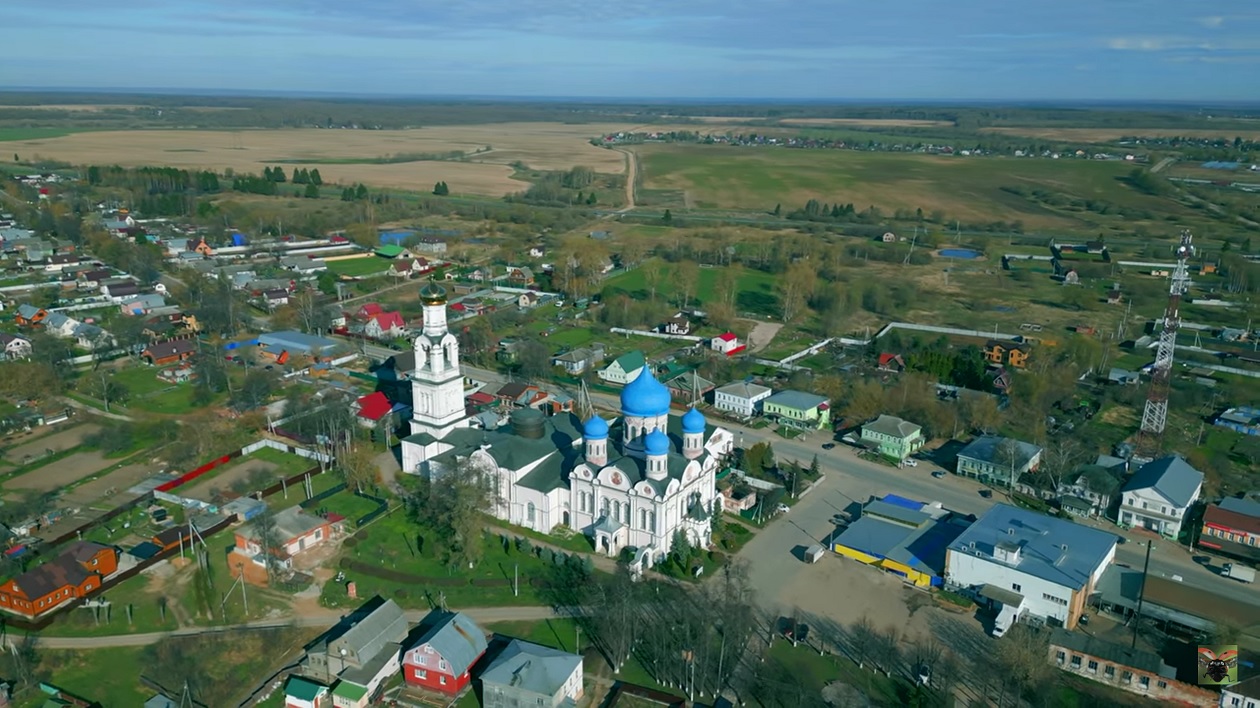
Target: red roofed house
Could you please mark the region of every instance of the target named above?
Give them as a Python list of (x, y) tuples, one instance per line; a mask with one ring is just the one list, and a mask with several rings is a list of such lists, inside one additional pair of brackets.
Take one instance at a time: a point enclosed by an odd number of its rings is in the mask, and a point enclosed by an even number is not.
[(395, 339), (405, 334), (405, 324), (400, 312), (394, 311), (390, 312), (380, 312), (370, 317), (364, 325), (364, 335), (376, 339)]
[(384, 418), (389, 415), (393, 407), (383, 392), (378, 391), (357, 399), (353, 405), (355, 414), (361, 425), (368, 428), (373, 428)]
[(484, 655), (487, 648), (486, 635), (470, 618), (463, 614), (434, 611), (421, 623), (430, 625), (423, 635), (404, 653), (402, 663), (404, 678), (407, 684), (451, 695), (459, 693), (469, 683), (471, 667)]
[(879, 354), (877, 368), (882, 371), (900, 372), (905, 370), (906, 366), (904, 361), (900, 354), (886, 353)]
[(493, 405), (498, 399), (493, 395), (480, 391), (468, 396), (467, 401), (470, 404), (477, 407), (485, 407)]
[(711, 340), (710, 345), (713, 350), (727, 356), (731, 356), (747, 348), (740, 342), (735, 334), (730, 331)]
[(365, 321), (376, 315), (380, 314), (385, 310), (377, 303), (364, 303), (354, 314), (354, 318), (361, 321)]
[(112, 547), (88, 541), (77, 541), (65, 549), (58, 557), (32, 569), (0, 585), (0, 609), (16, 613), (28, 617), (35, 617), (100, 588), (104, 578), (117, 570), (118, 552)]
[(1216, 504), (1211, 504), (1206, 507), (1202, 529), (1198, 545), (1212, 549), (1222, 554), (1254, 563), (1260, 562), (1260, 503), (1249, 499), (1229, 497)]

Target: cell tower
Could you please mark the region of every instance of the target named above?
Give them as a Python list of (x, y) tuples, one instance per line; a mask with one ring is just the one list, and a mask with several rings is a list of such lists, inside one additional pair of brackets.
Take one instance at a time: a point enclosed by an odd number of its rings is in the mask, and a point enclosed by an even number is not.
[(1151, 459), (1159, 455), (1167, 415), (1170, 377), (1175, 354), (1176, 337), (1180, 326), (1179, 306), (1181, 298), (1189, 288), (1188, 260), (1193, 256), (1192, 235), (1188, 229), (1181, 233), (1181, 240), (1176, 252), (1177, 263), (1171, 274), (1168, 304), (1159, 335), (1157, 351), (1142, 419), (1137, 453), (1144, 458)]

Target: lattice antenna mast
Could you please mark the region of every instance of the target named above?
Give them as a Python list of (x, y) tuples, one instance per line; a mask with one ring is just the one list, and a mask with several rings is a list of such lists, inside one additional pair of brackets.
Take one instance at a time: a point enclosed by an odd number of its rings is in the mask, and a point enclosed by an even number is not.
[(1177, 263), (1171, 274), (1168, 306), (1164, 315), (1146, 403), (1144, 408), (1139, 439), (1139, 452), (1144, 456), (1152, 458), (1159, 454), (1162, 435), (1166, 426), (1170, 379), (1175, 353), (1176, 338), (1180, 325), (1179, 305), (1190, 284), (1188, 263), (1193, 254), (1192, 235), (1188, 229), (1181, 233), (1180, 244), (1176, 251)]

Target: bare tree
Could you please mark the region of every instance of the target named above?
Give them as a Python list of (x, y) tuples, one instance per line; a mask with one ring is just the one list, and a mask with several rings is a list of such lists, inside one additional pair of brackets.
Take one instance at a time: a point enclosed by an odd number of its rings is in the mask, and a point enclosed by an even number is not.
[(879, 639), (878, 632), (869, 616), (865, 615), (850, 627), (849, 638), (851, 648), (860, 667), (868, 661), (877, 660)]
[(668, 276), (669, 266), (662, 261), (658, 260), (653, 260), (644, 263), (641, 267), (645, 284), (649, 290), (649, 300), (655, 303), (658, 289), (664, 281), (668, 280)]
[(1039, 471), (1045, 475), (1050, 483), (1052, 491), (1057, 494), (1064, 480), (1065, 476), (1074, 471), (1085, 460), (1086, 452), (1083, 446), (1077, 438), (1065, 435), (1057, 435), (1048, 440), (1043, 450)]
[(482, 535), (482, 515), (492, 510), (498, 503), (498, 483), (495, 474), (469, 458), (462, 458), (448, 469), (441, 469), (421, 478), (419, 485), (406, 501), (411, 519), (431, 531), (448, 566), (452, 568), (472, 567), (481, 559), (483, 550)]
[[(264, 567), (269, 585), (271, 584), (276, 566), (277, 555), (284, 541), (279, 536), (273, 512), (269, 506), (263, 505), (258, 513), (250, 523), (259, 546), (261, 547), (264, 561)], [(244, 577), (240, 580), (244, 583)]]
[(789, 323), (796, 320), (805, 309), (807, 297), (813, 291), (817, 276), (815, 270), (806, 261), (800, 261), (789, 266), (785, 275), (779, 279), (778, 291), (782, 322)]

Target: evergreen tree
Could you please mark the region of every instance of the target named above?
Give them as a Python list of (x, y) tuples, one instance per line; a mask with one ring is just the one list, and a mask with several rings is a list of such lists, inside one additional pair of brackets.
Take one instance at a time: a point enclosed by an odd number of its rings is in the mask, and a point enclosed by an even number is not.
[(349, 202), (355, 200), (355, 190), (351, 187), (347, 187), (343, 189), (341, 200), (344, 201)]
[(666, 209), (662, 217), (662, 222), (666, 225), (672, 224), (673, 220), (672, 213), (670, 209)]
[(444, 181), (439, 181), (435, 184), (432, 194), (439, 196), (444, 196), (449, 194), (449, 189), (447, 185)]
[(308, 178), (311, 184), (318, 186), (322, 186), (322, 179), (318, 169), (316, 168), (311, 170), (308, 174)]
[[(87, 175), (87, 180), (90, 185), (97, 185), (101, 183), (101, 177), (100, 168), (96, 166), (92, 166), (88, 168)], [(15, 153), (15, 162), (17, 157)]]
[(583, 191), (579, 191), (573, 203), (580, 204), (585, 203), (585, 195)]
[(320, 198), (320, 192), (319, 187), (312, 183), (308, 183), (305, 188), (304, 197), (307, 198)]
[(299, 168), (294, 170), (292, 181), (293, 184), (303, 184), (307, 183), (306, 169)]
[(274, 181), (272, 170), (270, 167), (264, 167), (263, 176), (264, 179), (270, 181)]
[(286, 181), (286, 177), (282, 167), (276, 166), (272, 172), (273, 180), (278, 183), (282, 183)]
[(595, 205), (597, 202), (596, 194), (593, 192), (588, 195), (586, 202), (587, 205)]
[(776, 205), (773, 211), (773, 215), (777, 217), (781, 216), (782, 209), (780, 204), (776, 204)]
[(354, 195), (355, 199), (360, 200), (366, 200), (369, 195), (368, 190), (365, 185), (361, 183), (356, 186)]

